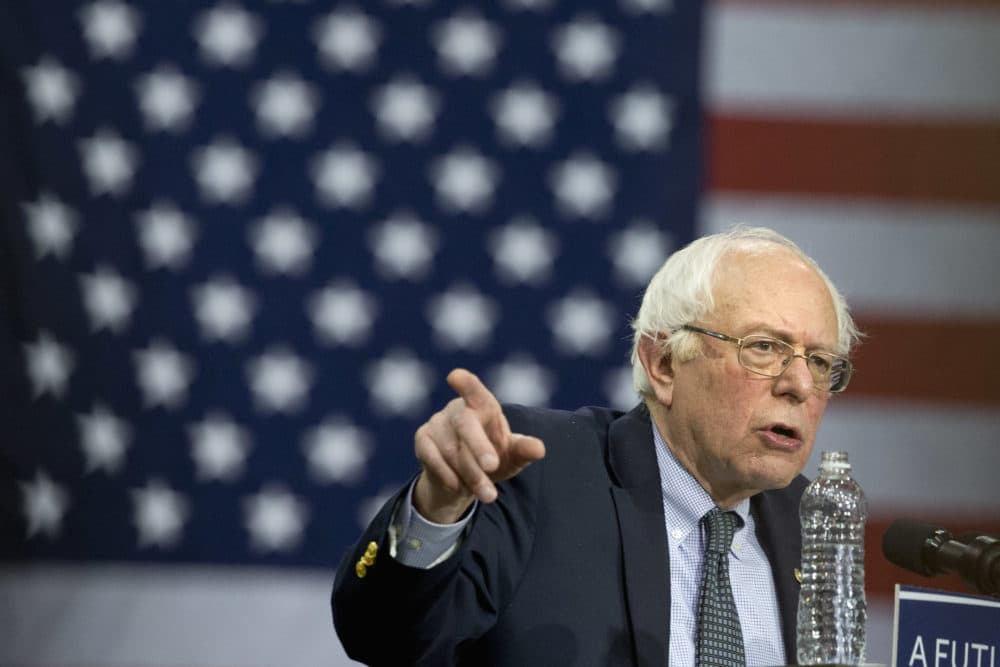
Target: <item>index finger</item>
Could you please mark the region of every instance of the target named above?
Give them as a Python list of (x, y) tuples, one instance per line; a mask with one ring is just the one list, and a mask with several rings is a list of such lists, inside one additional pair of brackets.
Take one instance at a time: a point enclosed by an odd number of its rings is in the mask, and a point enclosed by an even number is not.
[(476, 375), (464, 369), (459, 368), (451, 371), (446, 379), (448, 383), (471, 409), (480, 415), (480, 421), (486, 430), (491, 441), (496, 445), (502, 447), (506, 445), (510, 435), (510, 429), (497, 398), (493, 395)]
[(499, 411), (500, 405), (496, 398), (476, 375), (465, 369), (458, 368), (451, 371), (447, 377), (448, 385), (465, 401), (467, 405), (475, 410), (494, 409)]

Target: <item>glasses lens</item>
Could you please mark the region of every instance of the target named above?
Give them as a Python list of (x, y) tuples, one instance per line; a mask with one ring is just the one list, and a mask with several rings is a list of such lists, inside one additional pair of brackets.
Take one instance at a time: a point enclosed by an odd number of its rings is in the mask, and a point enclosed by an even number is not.
[(807, 356), (808, 365), (815, 383), (818, 388), (833, 392), (842, 391), (846, 386), (850, 376), (851, 369), (848, 361), (840, 357), (827, 353), (813, 353)]
[(842, 391), (846, 388), (851, 376), (852, 370), (850, 363), (846, 360), (838, 357), (834, 357), (831, 365), (828, 382), (829, 391), (834, 392), (838, 392)]
[[(744, 338), (739, 350), (739, 361), (742, 366), (759, 374), (774, 377), (780, 376), (796, 354), (794, 348), (784, 341), (764, 336), (749, 336)], [(829, 353), (817, 352), (804, 356), (816, 387), (824, 391), (839, 392), (845, 389), (851, 377), (852, 369), (850, 362), (843, 358)]]
[(780, 340), (762, 336), (749, 336), (745, 338), (739, 352), (739, 361), (745, 368), (758, 373), (771, 376), (780, 375), (794, 351), (792, 347)]

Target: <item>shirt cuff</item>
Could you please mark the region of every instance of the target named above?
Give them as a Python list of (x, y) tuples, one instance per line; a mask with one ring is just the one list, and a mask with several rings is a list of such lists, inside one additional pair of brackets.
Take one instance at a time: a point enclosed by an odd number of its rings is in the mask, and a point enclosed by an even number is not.
[(450, 524), (437, 524), (426, 519), (413, 507), (412, 496), (416, 482), (414, 481), (394, 513), (388, 530), (390, 554), (394, 559), (406, 566), (424, 569), (429, 569), (450, 557), (460, 545), (465, 530), (478, 505), (478, 499), (458, 522)]

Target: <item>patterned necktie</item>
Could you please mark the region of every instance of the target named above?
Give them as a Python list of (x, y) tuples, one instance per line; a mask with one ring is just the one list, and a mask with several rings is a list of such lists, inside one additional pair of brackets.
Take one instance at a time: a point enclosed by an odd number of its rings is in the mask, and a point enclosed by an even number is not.
[(697, 667), (729, 667), (746, 665), (742, 633), (729, 578), (729, 552), (739, 519), (737, 514), (713, 508), (701, 519), (707, 526), (707, 538), (697, 616), (696, 663)]

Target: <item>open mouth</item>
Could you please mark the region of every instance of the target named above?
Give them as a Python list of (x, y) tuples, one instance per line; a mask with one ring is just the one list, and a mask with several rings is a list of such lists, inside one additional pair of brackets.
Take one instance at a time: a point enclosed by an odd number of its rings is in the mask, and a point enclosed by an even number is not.
[(783, 449), (788, 448), (797, 449), (802, 443), (802, 435), (799, 430), (789, 425), (781, 423), (775, 423), (763, 428), (762, 432), (765, 437), (772, 445)]
[(793, 428), (782, 425), (773, 425), (768, 430), (784, 437), (798, 439), (800, 438), (799, 433)]

